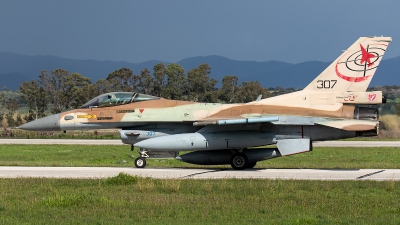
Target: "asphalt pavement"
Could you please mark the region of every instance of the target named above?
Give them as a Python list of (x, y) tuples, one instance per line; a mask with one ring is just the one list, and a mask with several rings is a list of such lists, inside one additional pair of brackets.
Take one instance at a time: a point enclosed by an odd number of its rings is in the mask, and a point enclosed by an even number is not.
[(393, 180), (397, 181), (400, 180), (400, 170), (396, 169), (305, 169), (249, 169), (240, 171), (231, 169), (195, 169), (173, 168), (142, 168), (144, 169), (132, 168), (102, 167), (20, 167), (4, 166), (0, 168), (0, 178), (24, 178), (28, 177), (43, 178), (105, 178), (115, 176), (122, 172), (125, 173), (138, 176), (165, 179), (213, 179), (232, 178), (243, 179), (247, 178), (268, 179), (282, 179), (305, 180)]

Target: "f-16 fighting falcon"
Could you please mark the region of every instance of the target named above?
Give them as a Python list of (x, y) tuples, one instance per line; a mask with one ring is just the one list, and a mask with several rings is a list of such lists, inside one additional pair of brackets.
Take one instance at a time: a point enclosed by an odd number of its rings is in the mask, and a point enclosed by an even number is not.
[[(103, 94), (91, 100), (79, 108), (33, 121), (18, 127), (25, 130), (43, 131), (92, 130), (115, 128), (119, 130), (123, 143), (139, 148), (139, 157), (135, 159), (135, 167), (144, 168), (148, 157), (171, 157), (191, 164), (209, 165), (230, 164), (235, 169), (253, 168), (259, 161), (311, 151), (313, 141), (331, 140), (361, 136), (370, 136), (377, 135), (379, 131), (379, 119), (378, 110), (369, 106), (386, 102), (381, 91), (365, 92), (391, 40), (391, 37), (361, 37), (344, 52), (303, 90), (279, 96), (263, 99), (259, 98), (252, 102), (241, 104), (206, 103), (171, 100), (138, 93), (124, 92), (115, 92)], [(179, 155), (180, 151), (192, 151), (186, 154)], [(267, 145), (276, 145), (276, 148), (266, 148)]]

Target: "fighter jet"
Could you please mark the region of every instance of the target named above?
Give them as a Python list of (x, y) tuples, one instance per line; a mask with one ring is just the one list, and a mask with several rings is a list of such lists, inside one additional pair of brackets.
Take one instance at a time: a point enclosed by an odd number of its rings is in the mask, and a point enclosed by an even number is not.
[[(235, 169), (240, 170), (254, 167), (258, 161), (312, 151), (313, 141), (333, 140), (361, 136), (370, 136), (377, 135), (379, 131), (379, 119), (378, 110), (370, 106), (386, 102), (381, 91), (365, 92), (391, 40), (391, 37), (361, 37), (334, 61), (303, 90), (279, 96), (257, 100), (243, 104), (204, 103), (172, 100), (138, 93), (124, 92), (105, 93), (91, 100), (79, 108), (33, 121), (18, 127), (25, 130), (44, 131), (91, 130), (118, 128), (123, 143), (139, 148), (139, 157), (135, 159), (135, 167), (145, 168), (147, 158), (158, 157), (172, 157), (188, 163), (206, 165), (230, 164)], [(179, 155), (183, 151), (190, 153)]]

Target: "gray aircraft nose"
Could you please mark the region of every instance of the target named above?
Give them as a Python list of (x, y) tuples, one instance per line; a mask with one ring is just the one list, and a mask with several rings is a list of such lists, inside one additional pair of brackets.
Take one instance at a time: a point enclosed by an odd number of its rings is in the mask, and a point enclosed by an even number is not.
[(60, 123), (59, 125), (60, 114), (55, 114), (50, 116), (35, 120), (22, 125), (17, 128), (19, 129), (35, 131), (60, 131)]

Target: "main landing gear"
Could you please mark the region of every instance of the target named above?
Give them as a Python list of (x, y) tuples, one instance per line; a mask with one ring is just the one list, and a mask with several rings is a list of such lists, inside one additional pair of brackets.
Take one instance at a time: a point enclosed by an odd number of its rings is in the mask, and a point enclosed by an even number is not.
[(138, 168), (144, 168), (146, 165), (146, 158), (148, 158), (149, 157), (146, 150), (144, 149), (139, 149), (138, 153), (139, 153), (140, 156), (135, 159), (135, 167)]
[[(249, 160), (247, 156), (243, 151), (244, 150), (234, 151), (236, 150), (231, 150), (231, 154), (227, 153), (227, 154), (222, 155), (224, 164), (226, 163), (226, 164), (230, 163), (233, 169), (238, 170), (243, 170), (247, 168), (254, 168), (257, 162), (254, 162), (254, 157), (250, 157), (252, 161), (249, 161)], [(148, 151), (145, 149), (140, 148), (142, 149), (138, 149), (139, 157), (135, 158), (134, 162), (136, 168), (145, 168), (147, 163), (145, 159), (150, 157), (150, 155), (155, 158), (154, 153), (157, 153), (153, 151)], [(168, 153), (170, 154), (168, 158), (170, 158), (170, 157), (174, 158), (180, 153), (176, 152), (172, 152), (172, 156), (170, 152), (161, 152), (164, 153)], [(203, 163), (194, 162), (194, 165), (195, 164), (206, 165)], [(220, 157), (222, 156), (217, 153), (215, 157)], [(156, 157), (160, 157), (161, 156), (156, 154)], [(221, 158), (217, 158), (217, 160), (221, 160)], [(193, 162), (189, 161), (189, 163), (193, 163)], [(132, 149), (133, 151), (133, 147), (132, 145)]]
[(245, 154), (240, 152), (237, 152), (233, 154), (230, 160), (231, 165), (233, 169), (238, 170), (243, 170), (247, 168), (254, 168), (257, 162), (249, 162), (248, 158)]

